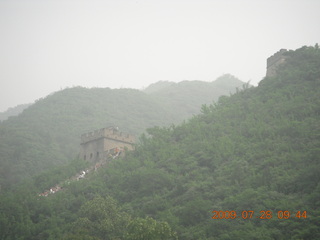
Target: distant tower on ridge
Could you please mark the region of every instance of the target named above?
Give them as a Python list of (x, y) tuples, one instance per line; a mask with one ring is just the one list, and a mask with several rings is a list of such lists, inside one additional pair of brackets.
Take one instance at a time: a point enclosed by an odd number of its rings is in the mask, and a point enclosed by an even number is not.
[(271, 56), (267, 59), (267, 69), (266, 76), (268, 77), (272, 77), (276, 75), (276, 72), (279, 66), (280, 65), (285, 62), (288, 56), (283, 55), (288, 51), (285, 49), (280, 49), (280, 50)]

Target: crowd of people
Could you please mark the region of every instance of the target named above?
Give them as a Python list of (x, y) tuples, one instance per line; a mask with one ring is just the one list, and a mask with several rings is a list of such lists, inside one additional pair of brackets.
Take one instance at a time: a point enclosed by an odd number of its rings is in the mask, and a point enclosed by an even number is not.
[[(46, 197), (50, 194), (53, 194), (63, 189), (60, 185), (57, 185), (53, 187), (48, 190), (44, 191), (44, 192), (39, 194), (38, 196), (42, 196)], [(69, 185), (71, 181), (75, 179), (78, 180), (85, 178), (85, 176), (89, 171), (89, 169), (85, 170), (84, 170), (79, 173), (70, 179), (66, 181)]]
[[(80, 179), (84, 179), (87, 174), (94, 169), (94, 171), (98, 171), (96, 170), (101, 167), (107, 163), (108, 159), (114, 159), (118, 157), (119, 157), (123, 150), (124, 149), (120, 148), (116, 147), (117, 148), (112, 149), (112, 153), (110, 153), (107, 160), (97, 162), (95, 165), (88, 169), (82, 171), (66, 181), (68, 185), (70, 182), (75, 180), (79, 181)], [(45, 191), (44, 192), (39, 194), (38, 196), (42, 196), (46, 197), (50, 194), (53, 194), (63, 189), (60, 185), (57, 185)]]
[(61, 190), (63, 188), (58, 185), (57, 185), (54, 187), (50, 188), (50, 190), (46, 190), (45, 192), (39, 194), (39, 196), (43, 196), (46, 197), (50, 194), (53, 194)]

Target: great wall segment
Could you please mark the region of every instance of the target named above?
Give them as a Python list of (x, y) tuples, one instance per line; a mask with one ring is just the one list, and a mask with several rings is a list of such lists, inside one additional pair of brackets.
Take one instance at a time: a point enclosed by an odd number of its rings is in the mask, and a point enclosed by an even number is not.
[(63, 186), (68, 186), (71, 182), (76, 181), (87, 178), (90, 174), (97, 171), (101, 167), (107, 165), (107, 163), (119, 157), (123, 157), (126, 151), (134, 150), (135, 137), (130, 134), (121, 132), (118, 127), (109, 127), (82, 134), (81, 136), (81, 140), (79, 157), (89, 162), (91, 166), (88, 168), (83, 170), (79, 173), (62, 182), (37, 195), (39, 196), (46, 197), (66, 188)]
[(87, 133), (81, 135), (81, 141), (80, 158), (87, 160), (91, 162), (98, 162), (102, 160), (106, 160), (109, 156), (111, 154), (122, 152), (126, 149), (129, 150), (134, 150), (135, 137), (133, 135), (119, 131), (119, 127), (107, 127)]

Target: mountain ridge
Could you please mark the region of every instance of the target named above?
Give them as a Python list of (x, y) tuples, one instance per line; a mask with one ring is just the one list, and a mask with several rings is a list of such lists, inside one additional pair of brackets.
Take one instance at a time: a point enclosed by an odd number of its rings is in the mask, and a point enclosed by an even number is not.
[[(85, 88), (81, 87), (72, 87), (50, 94), (46, 97), (38, 100), (17, 116), (12, 116), (7, 120), (0, 123), (0, 151), (3, 156), (0, 163), (2, 167), (0, 184), (8, 186), (10, 182), (16, 182), (21, 180), (26, 176), (30, 176), (60, 164), (65, 164), (75, 157), (79, 150), (80, 138), (81, 133), (87, 132), (107, 126), (118, 126), (123, 131), (132, 133), (138, 137), (147, 128), (155, 126), (162, 126), (179, 123), (187, 116), (191, 116), (199, 111), (201, 104), (213, 102), (222, 92), (216, 93), (208, 91), (203, 101), (201, 89), (191, 97), (183, 93), (178, 94), (169, 98), (165, 96), (161, 98), (165, 93), (155, 96), (136, 89)], [(233, 86), (223, 93), (228, 94), (237, 87)], [(190, 88), (194, 89), (192, 82)]]
[(4, 112), (0, 112), (0, 122), (6, 120), (10, 117), (12, 116), (16, 116), (23, 112), (26, 109), (33, 104), (29, 103), (25, 103), (27, 104), (20, 104), (14, 107), (9, 108), (5, 111)]
[[(13, 190), (0, 195), (1, 225), (0, 234), (8, 239), (24, 238), (37, 239), (94, 239), (98, 240), (115, 238), (128, 240), (139, 239), (211, 239), (320, 239), (320, 231), (318, 227), (320, 211), (320, 126), (320, 51), (318, 47), (304, 47), (291, 52), (285, 64), (281, 65), (273, 76), (264, 78), (257, 87), (244, 86), (230, 96), (221, 96), (217, 102), (203, 105), (200, 113), (177, 125), (147, 128), (147, 134), (142, 134), (135, 151), (129, 153), (122, 159), (116, 159), (83, 181), (74, 181), (57, 193), (47, 197), (37, 197), (40, 187), (50, 187), (68, 172), (76, 172), (76, 167), (83, 166), (84, 162), (78, 159), (66, 166), (33, 178), (29, 182), (19, 185)], [(13, 218), (16, 224), (11, 224)]]

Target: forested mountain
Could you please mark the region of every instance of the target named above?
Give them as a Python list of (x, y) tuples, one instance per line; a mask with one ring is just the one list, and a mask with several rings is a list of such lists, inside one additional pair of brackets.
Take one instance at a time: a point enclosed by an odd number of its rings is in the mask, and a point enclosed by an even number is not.
[[(79, 150), (80, 137), (82, 133), (109, 126), (117, 126), (123, 131), (139, 136), (147, 128), (155, 126), (168, 126), (182, 121), (185, 116), (191, 117), (194, 112), (195, 102), (200, 109), (201, 103), (209, 103), (222, 94), (228, 94), (235, 91), (236, 87), (244, 83), (238, 80), (223, 91), (198, 87), (191, 82), (189, 88), (171, 90), (171, 87), (157, 95), (149, 94), (138, 90), (128, 89), (121, 89), (97, 88), (89, 89), (80, 87), (70, 88), (51, 94), (45, 98), (39, 100), (18, 116), (9, 119), (0, 123), (0, 185), (5, 188), (18, 181), (60, 164), (66, 164), (76, 157)], [(174, 92), (174, 96), (166, 96), (167, 91)], [(186, 100), (186, 104), (182, 108), (180, 104)], [(203, 82), (206, 86), (212, 84)]]
[(85, 179), (66, 184), (63, 190), (47, 197), (38, 197), (37, 193), (84, 167), (86, 163), (79, 160), (72, 162), (68, 166), (51, 171), (35, 177), (9, 191), (2, 191), (0, 197), (0, 236), (5, 239), (200, 239), (320, 239), (319, 218), (320, 212), (320, 51), (317, 47), (304, 47), (287, 53), (288, 57), (278, 70), (277, 75), (263, 79), (257, 88), (246, 85), (231, 96), (221, 96), (216, 103), (202, 106), (201, 113), (180, 124), (167, 127), (154, 127), (147, 130), (148, 134), (141, 136), (140, 143), (133, 152), (128, 152), (124, 159), (115, 159), (107, 166), (92, 174)]
[(128, 89), (113, 90), (109, 89), (89, 89), (77, 87), (64, 90), (50, 95), (44, 99), (39, 100), (19, 115), (1, 123), (0, 128), (1, 178), (2, 186), (22, 179), (28, 175), (32, 175), (44, 169), (48, 169), (53, 166), (60, 164), (65, 164), (76, 157), (79, 150), (80, 136), (82, 133), (107, 126), (114, 125), (120, 126), (124, 131), (128, 131), (134, 134), (140, 134), (147, 126), (163, 125), (169, 122), (172, 118), (169, 113), (162, 108), (158, 103), (148, 96), (140, 91)]
[(166, 81), (158, 81), (158, 82), (151, 84), (146, 88), (143, 91), (149, 94), (156, 92), (157, 92), (163, 89), (171, 86), (175, 84), (174, 82)]
[(234, 92), (236, 88), (240, 88), (245, 84), (235, 77), (229, 74), (225, 74), (216, 80), (212, 82), (196, 81), (184, 81), (177, 83), (162, 81), (151, 85), (143, 91), (151, 94), (159, 101), (171, 112), (174, 112), (176, 116), (180, 116), (182, 118), (178, 120), (186, 119), (192, 116), (192, 115), (200, 113), (201, 105), (212, 103), (212, 101), (216, 101), (220, 96), (224, 95), (228, 95)]
[(10, 108), (3, 112), (0, 112), (0, 122), (7, 119), (12, 116), (16, 116), (20, 114), (24, 109), (28, 108), (31, 104), (21, 104), (15, 107)]

